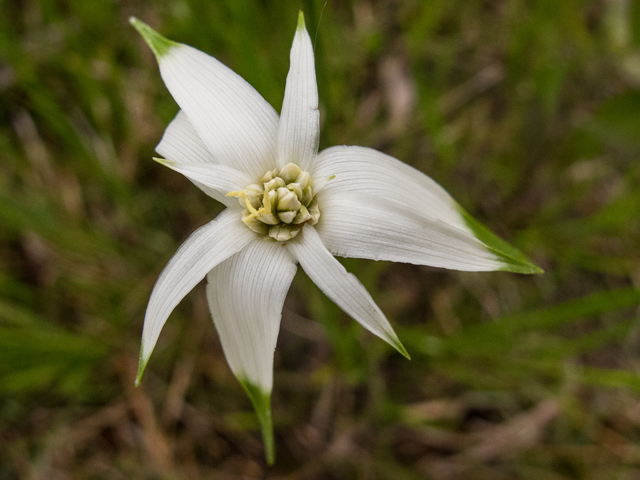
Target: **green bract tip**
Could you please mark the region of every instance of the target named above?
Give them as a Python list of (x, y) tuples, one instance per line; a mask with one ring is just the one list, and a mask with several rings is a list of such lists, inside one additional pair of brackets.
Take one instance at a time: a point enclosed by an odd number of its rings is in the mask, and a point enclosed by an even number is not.
[(163, 158), (156, 157), (152, 157), (152, 159), (156, 162), (160, 164), (168, 167), (171, 168), (171, 167), (176, 164), (170, 160)]
[(306, 29), (305, 24), (304, 15), (302, 10), (300, 10), (299, 13), (297, 28), (299, 30), (303, 29), (302, 30)]
[(135, 386), (138, 387), (141, 383), (148, 359), (148, 357), (146, 361), (143, 357), (143, 354), (142, 347), (141, 347), (139, 360), (138, 369), (135, 381)]
[(484, 243), (488, 250), (494, 254), (504, 264), (500, 270), (526, 274), (540, 274), (545, 272), (530, 261), (523, 253), (494, 234), (475, 219), (459, 205), (457, 205), (458, 210), (463, 218), (467, 226), (472, 232), (477, 239)]
[(396, 350), (407, 359), (410, 360), (411, 360), (411, 358), (409, 354), (406, 350), (404, 346), (401, 344), (399, 340), (398, 339), (398, 343), (395, 345), (393, 345)]
[(275, 445), (271, 412), (271, 394), (265, 392), (259, 387), (239, 377), (238, 379), (249, 397), (253, 405), (261, 427), (263, 440), (264, 444), (266, 461), (268, 465), (273, 465), (275, 461)]
[(137, 30), (152, 50), (158, 61), (169, 52), (170, 49), (179, 45), (179, 44), (168, 39), (158, 33), (145, 23), (135, 17), (130, 17), (129, 21), (133, 27)]

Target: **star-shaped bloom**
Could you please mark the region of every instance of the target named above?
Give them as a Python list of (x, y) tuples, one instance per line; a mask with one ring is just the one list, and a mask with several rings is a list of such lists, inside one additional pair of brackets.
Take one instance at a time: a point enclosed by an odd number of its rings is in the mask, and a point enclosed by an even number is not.
[(318, 153), (319, 135), (318, 97), (312, 45), (301, 12), (291, 51), (283, 104), (280, 116), (250, 84), (220, 62), (195, 48), (168, 40), (137, 19), (130, 20), (154, 52), (164, 82), (181, 109), (169, 126), (156, 149), (164, 158), (156, 160), (189, 178), (199, 189), (228, 207), (212, 221), (195, 231), (177, 251), (159, 277), (151, 295), (145, 316), (137, 384), (168, 316), (185, 295), (206, 276), (208, 303), (227, 361), (254, 404), (262, 429), (268, 462), (273, 462), (274, 452), (270, 407), (274, 354), (284, 300), (299, 263), (314, 283), (350, 317), (409, 357), (387, 319), (357, 278), (348, 272), (332, 255), (409, 263), (466, 271), (504, 270), (522, 273), (541, 272), (525, 256), (477, 223), (437, 183), (419, 171), (379, 151), (357, 146), (335, 146)]

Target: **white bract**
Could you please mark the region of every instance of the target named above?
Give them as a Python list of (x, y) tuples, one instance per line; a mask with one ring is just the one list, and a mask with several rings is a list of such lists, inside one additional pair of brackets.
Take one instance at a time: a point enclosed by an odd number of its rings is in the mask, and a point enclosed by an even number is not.
[(332, 255), (403, 262), (469, 271), (506, 270), (523, 273), (541, 272), (527, 258), (477, 223), (432, 179), (400, 161), (372, 149), (354, 146), (335, 146), (318, 153), (319, 117), (313, 48), (301, 12), (291, 51), (281, 116), (247, 82), (217, 60), (189, 46), (168, 40), (137, 19), (130, 20), (156, 55), (163, 80), (181, 109), (167, 128), (157, 150), (164, 158), (155, 160), (185, 175), (208, 195), (227, 206), (219, 216), (193, 233), (168, 263), (154, 287), (145, 316), (138, 376), (138, 384), (164, 323), (179, 301), (206, 276), (209, 307), (229, 365), (253, 401), (263, 432), (268, 460), (272, 463), (274, 454), (270, 412), (273, 360), (283, 304), (298, 263), (325, 294), (358, 323), (409, 357), (388, 321), (357, 278), (348, 272)]

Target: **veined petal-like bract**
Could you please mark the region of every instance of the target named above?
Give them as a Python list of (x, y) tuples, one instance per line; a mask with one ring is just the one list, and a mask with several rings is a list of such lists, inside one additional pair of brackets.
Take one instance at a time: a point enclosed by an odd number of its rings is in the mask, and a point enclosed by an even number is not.
[(301, 12), (291, 51), (281, 116), (243, 79), (214, 58), (191, 47), (168, 40), (137, 19), (130, 20), (156, 55), (162, 78), (181, 109), (169, 126), (156, 150), (165, 158), (155, 160), (185, 175), (205, 193), (228, 207), (215, 219), (197, 230), (187, 239), (162, 272), (152, 292), (144, 322), (138, 384), (162, 328), (172, 310), (190, 290), (206, 276), (209, 307), (229, 365), (254, 404), (262, 429), (268, 463), (275, 461), (270, 405), (274, 354), (284, 300), (299, 263), (321, 290), (353, 319), (409, 357), (387, 319), (360, 282), (337, 261), (333, 255), (403, 262), (469, 271), (505, 270), (522, 273), (541, 273), (525, 256), (478, 224), (437, 183), (419, 171), (379, 151), (357, 146), (336, 146), (318, 153), (319, 125), (318, 97), (312, 45)]

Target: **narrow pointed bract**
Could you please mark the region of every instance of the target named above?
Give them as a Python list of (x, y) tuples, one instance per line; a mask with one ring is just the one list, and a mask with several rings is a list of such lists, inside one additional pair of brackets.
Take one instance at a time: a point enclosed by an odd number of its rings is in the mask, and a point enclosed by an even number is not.
[(130, 20), (156, 55), (162, 78), (181, 109), (167, 128), (156, 150), (165, 158), (154, 160), (186, 176), (208, 195), (228, 207), (216, 219), (194, 232), (170, 260), (154, 287), (145, 316), (137, 383), (138, 385), (165, 321), (182, 298), (206, 276), (208, 303), (228, 364), (251, 400), (261, 425), (267, 463), (276, 461), (270, 402), (273, 380), (273, 361), (284, 301), (298, 263), (325, 294), (358, 323), (410, 358), (386, 317), (356, 277), (349, 273), (332, 255), (404, 262), (467, 271), (505, 270), (522, 273), (542, 273), (523, 254), (490, 232), (460, 207), (442, 187), (421, 172), (385, 154), (363, 147), (337, 146), (318, 153), (319, 125), (318, 97), (312, 44), (300, 12), (291, 52), (281, 117), (247, 82), (217, 60), (189, 46), (168, 40), (136, 18)]
[(313, 49), (311, 41), (306, 29), (302, 12), (300, 12), (298, 24), (291, 49), (290, 58), (291, 65), (287, 78), (285, 91), (278, 132), (277, 148), (278, 166), (283, 167), (289, 163), (294, 162), (303, 170), (308, 170), (313, 163), (318, 150), (319, 136), (319, 124), (318, 93), (316, 80)]
[(325, 247), (316, 230), (311, 226), (305, 226), (301, 235), (290, 243), (290, 249), (313, 282), (333, 301), (354, 319), (368, 330), (389, 343), (405, 357), (409, 356), (386, 318), (364, 287), (353, 274), (349, 274), (345, 269), (331, 254)]
[(234, 374), (265, 392), (271, 392), (273, 370), (272, 368), (274, 352), (279, 331), (282, 307), (288, 290), (296, 271), (295, 259), (288, 250), (277, 243), (263, 238), (257, 238), (240, 251), (215, 267), (207, 275), (207, 298), (214, 323), (218, 331), (224, 352)]

